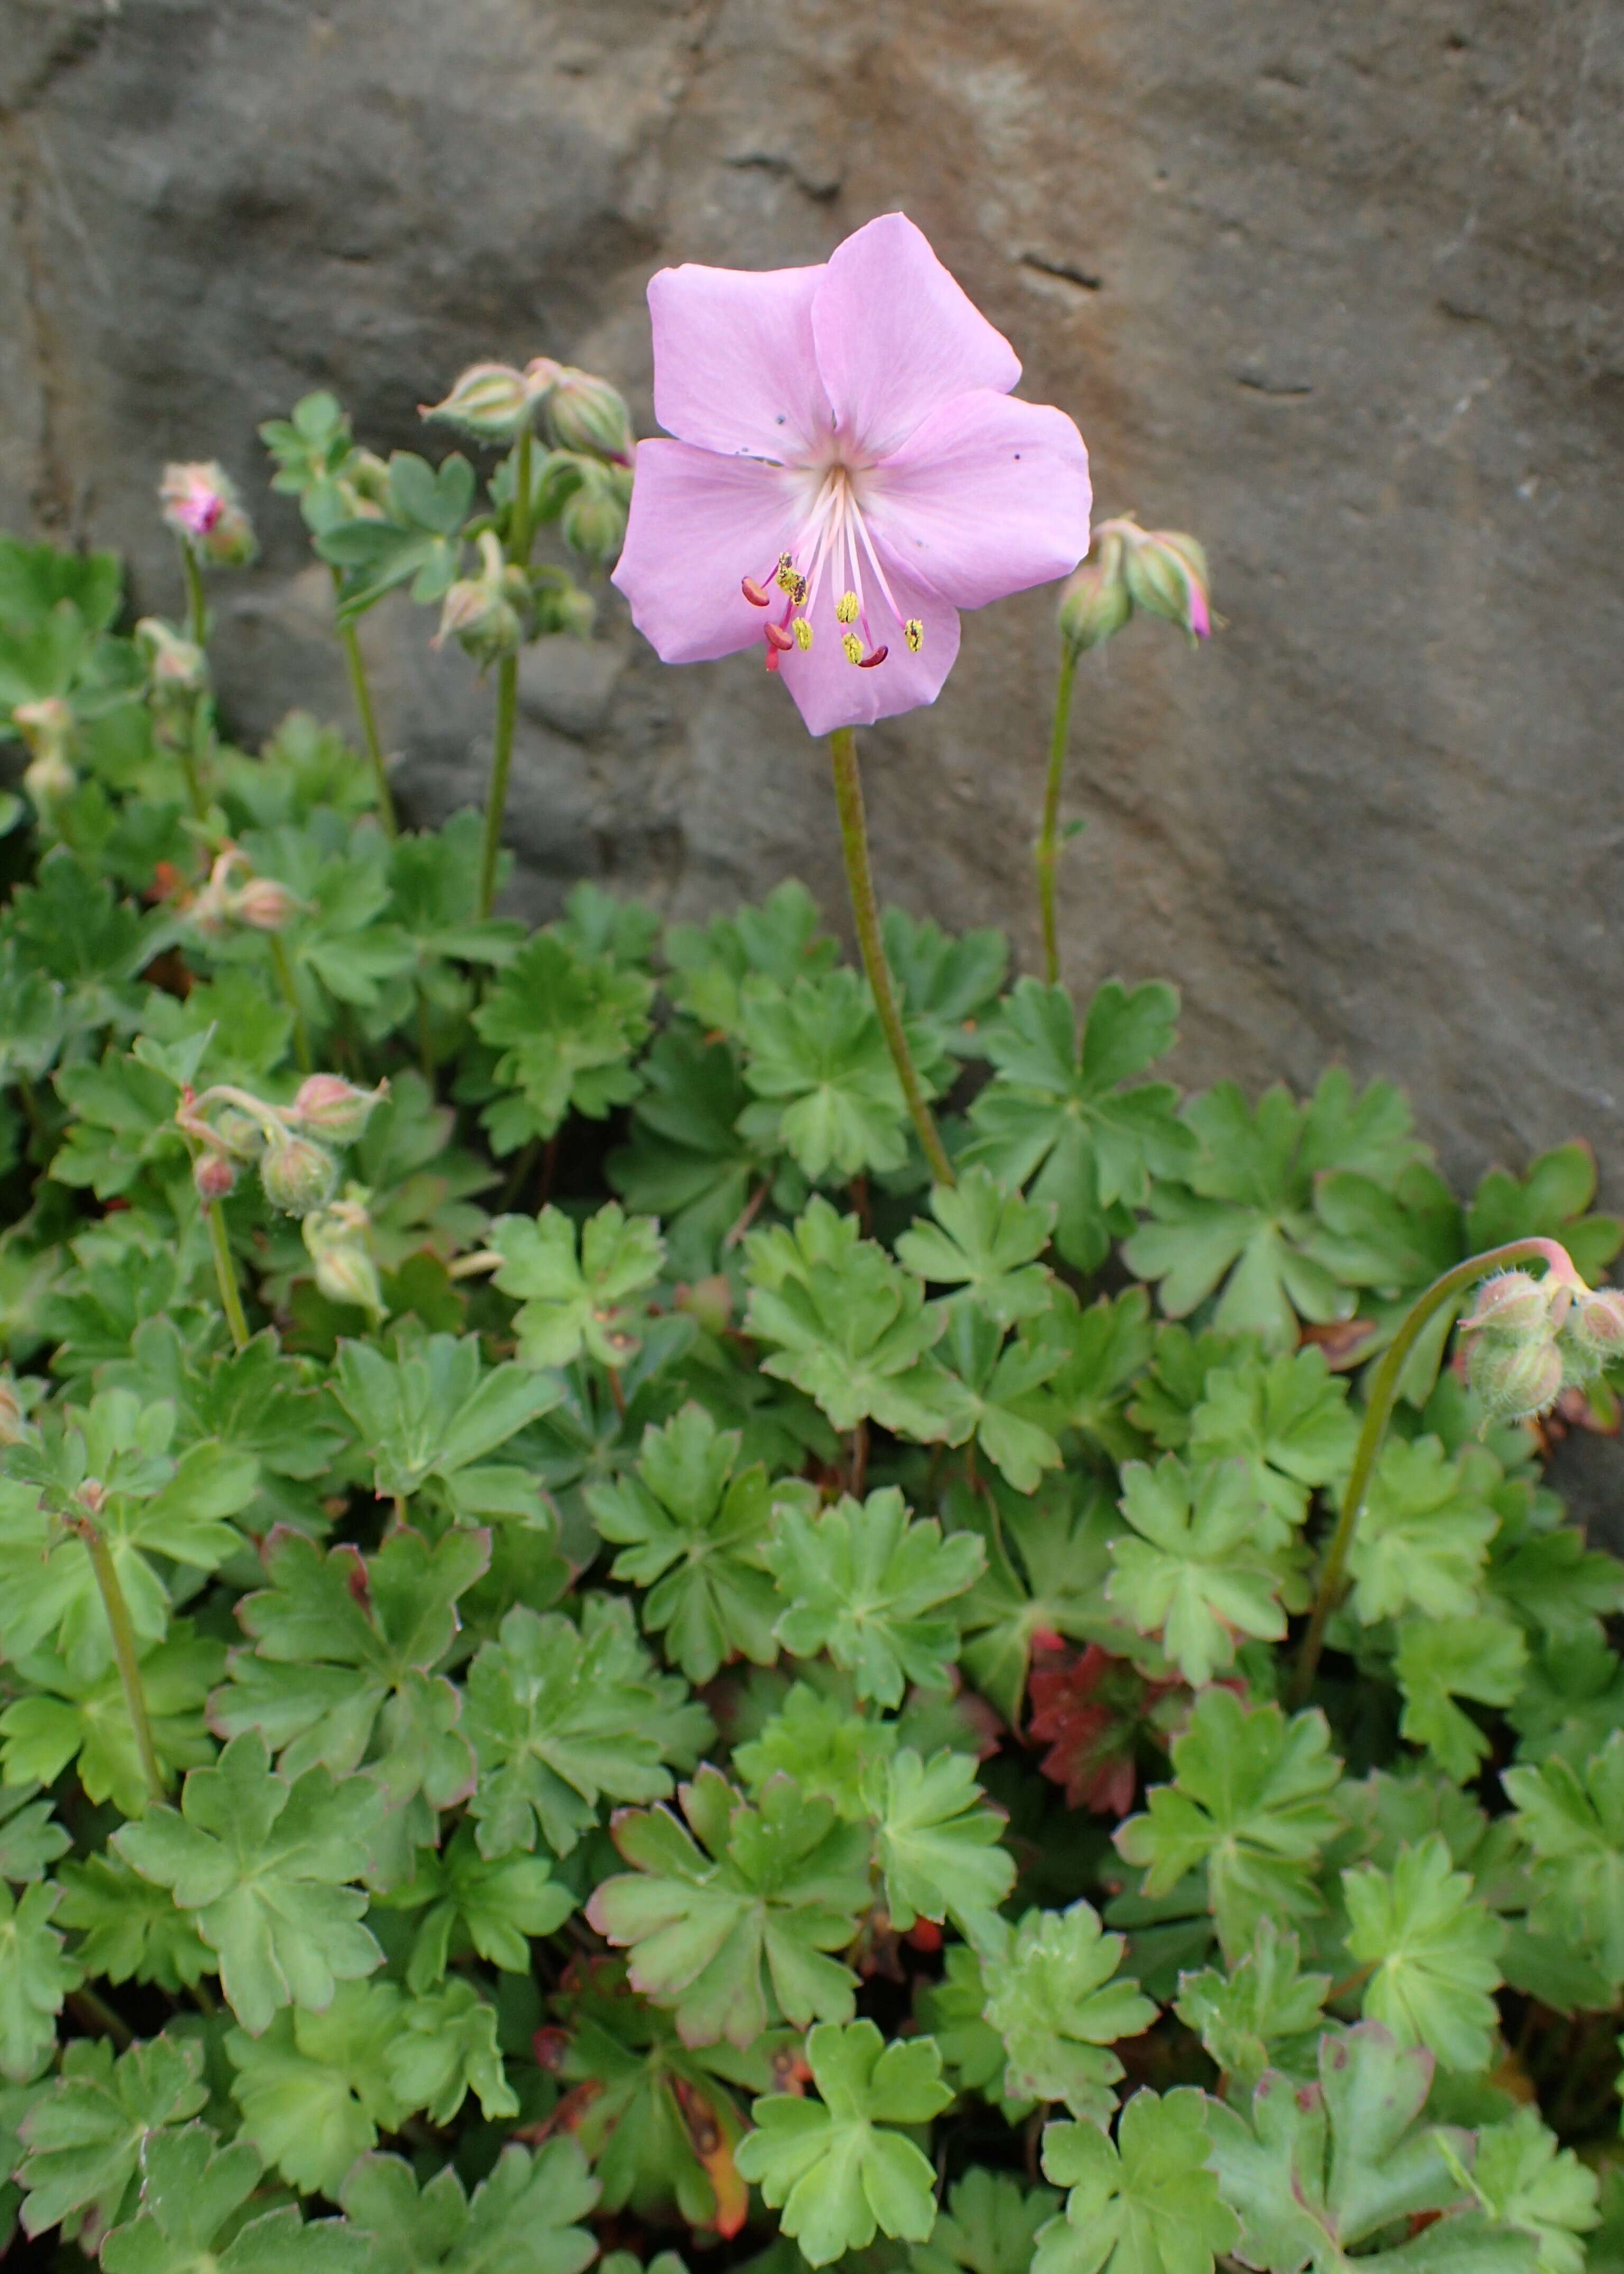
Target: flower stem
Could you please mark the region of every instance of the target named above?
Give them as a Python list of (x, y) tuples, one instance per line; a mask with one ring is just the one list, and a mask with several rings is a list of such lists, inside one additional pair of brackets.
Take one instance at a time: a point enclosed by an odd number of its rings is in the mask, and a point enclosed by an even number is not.
[[(398, 835), (398, 825), (366, 672), (355, 625), (341, 620), (336, 624), (337, 636), (344, 657), (355, 712), (374, 778), (380, 823), (386, 838), (392, 840)], [(332, 571), (335, 599), (342, 598), (342, 574), (335, 567)]]
[(298, 997), (295, 976), (282, 938), (274, 932), (268, 935), (273, 963), (281, 991), (292, 1015), (295, 1053), (301, 1073), (308, 1074), (315, 1069), (309, 1037)]
[(1041, 825), (1036, 853), (1040, 909), (1046, 980), (1050, 986), (1059, 983), (1060, 970), (1056, 909), (1056, 893), (1060, 798), (1069, 738), (1070, 716), (1079, 650), (1067, 641), (1063, 644), (1056, 696)]
[(1493, 1270), (1527, 1260), (1544, 1259), (1552, 1275), (1572, 1284), (1583, 1284), (1566, 1250), (1552, 1239), (1520, 1239), (1467, 1259), (1436, 1279), (1414, 1302), (1377, 1367), (1338, 1518), (1321, 1570), (1317, 1593), (1291, 1686), (1289, 1701), (1294, 1709), (1304, 1702), (1317, 1673), (1327, 1623), (1341, 1596), (1348, 1559), (1372, 1474), (1397, 1398), (1403, 1366), (1422, 1332), (1440, 1307)]
[(206, 650), (208, 627), (208, 611), (200, 567), (192, 546), (184, 540), (180, 544), (188, 603), (188, 636), (198, 648)]
[[(476, 913), (482, 919), (489, 915), (493, 902), (517, 708), (518, 656), (516, 651), (502, 656), (498, 667), (497, 709), (491, 770), (486, 797)], [(518, 436), (515, 457), (515, 493), (507, 555), (510, 563), (528, 568), (531, 546), (532, 433), (528, 423)]]
[(161, 1803), (165, 1798), (165, 1788), (154, 1743), (145, 1698), (135, 1640), (128, 1608), (107, 1540), (94, 1519), (85, 1518), (75, 1526), (86, 1547), (109, 1628), (115, 1658), (141, 1767), (151, 1797)]
[(864, 805), (853, 729), (837, 729), (831, 738), (831, 754), (846, 868), (858, 941), (882, 1026), (914, 1125), (936, 1182), (951, 1186), (956, 1178), (932, 1117), (909, 1049), (885, 954), (869, 857)]
[(217, 1200), (209, 1202), (206, 1213), (222, 1304), (236, 1350), (241, 1352), (251, 1339), (231, 1255), (222, 1202)]

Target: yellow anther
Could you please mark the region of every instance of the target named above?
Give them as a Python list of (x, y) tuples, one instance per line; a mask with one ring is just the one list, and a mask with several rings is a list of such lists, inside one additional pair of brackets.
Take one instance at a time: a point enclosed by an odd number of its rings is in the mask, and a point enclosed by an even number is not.
[(836, 605), (835, 612), (837, 619), (842, 624), (851, 624), (856, 621), (859, 614), (860, 605), (856, 593), (849, 590), (841, 595)]
[(797, 617), (793, 620), (791, 629), (798, 646), (803, 651), (810, 651), (813, 642), (813, 629), (809, 621), (804, 617)]
[(780, 558), (775, 580), (779, 589), (793, 599), (796, 596), (797, 587), (802, 587), (802, 580), (793, 567), (790, 556), (786, 554)]
[(909, 651), (917, 653), (921, 650), (923, 639), (923, 624), (919, 619), (909, 619), (905, 627), (906, 642)]
[(855, 633), (847, 631), (842, 637), (843, 649), (848, 661), (854, 666), (861, 664), (863, 653), (862, 641)]

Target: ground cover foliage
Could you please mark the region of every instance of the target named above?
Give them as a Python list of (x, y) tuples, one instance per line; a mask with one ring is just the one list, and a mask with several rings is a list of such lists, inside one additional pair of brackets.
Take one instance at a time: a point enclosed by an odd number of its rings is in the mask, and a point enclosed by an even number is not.
[[(1204, 2274), (1222, 2266), (1560, 2274), (1624, 2263), (1616, 2150), (1624, 1933), (1623, 1565), (1583, 1540), (1541, 1477), (1552, 1428), (1616, 1423), (1608, 1378), (1568, 1392), (1553, 1425), (1485, 1425), (1441, 1320), (1412, 1355), (1310, 1696), (1291, 1676), (1375, 1359), (1440, 1270), (1509, 1239), (1560, 1240), (1593, 1284), (1624, 1240), (1578, 1143), (1452, 1193), (1393, 1088), (1328, 1072), (1311, 1096), (1181, 1095), (1162, 1073), (1179, 1005), (1159, 979), (1071, 993), (1012, 973), (1007, 941), (887, 912), (884, 941), (959, 1181), (930, 1184), (868, 989), (798, 885), (695, 926), (581, 885), (541, 930), (477, 913), (478, 817), (390, 836), (370, 768), (333, 727), (297, 716), (252, 757), (219, 742), (196, 666), (124, 634), (117, 562), (0, 544), (0, 711), (72, 761), (6, 802), (0, 938), (0, 1302), (7, 1364), (0, 1532), (0, 2168), (18, 2259), (131, 2274), (460, 2274), (846, 2263), (879, 2274)], [(354, 606), (410, 576), (442, 597), (468, 496), (425, 467), (405, 511), (346, 523), (333, 554)], [(275, 439), (342, 470), (347, 432), (320, 405)]]

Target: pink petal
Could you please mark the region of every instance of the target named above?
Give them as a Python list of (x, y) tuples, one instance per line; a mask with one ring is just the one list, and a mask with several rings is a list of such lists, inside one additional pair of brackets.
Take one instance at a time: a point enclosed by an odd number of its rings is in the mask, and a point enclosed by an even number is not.
[(903, 446), (864, 478), (862, 493), (866, 522), (888, 566), (894, 561), (921, 586), (961, 607), (974, 607), (1069, 574), (1088, 551), (1091, 497), (1087, 453), (1074, 423), (1060, 410), (981, 390), (959, 396), (921, 424)]
[(627, 538), (612, 581), (628, 600), (634, 622), (666, 663), (686, 663), (726, 656), (760, 636), (765, 612), (745, 600), (740, 584), (745, 576), (770, 583), (778, 558), (793, 538), (795, 522), (795, 478), (754, 458), (725, 456), (683, 442), (656, 438), (638, 444)]
[(968, 388), (989, 388), (1006, 394), (1020, 377), (1020, 365), (1008, 342), (980, 313), (935, 254), (924, 235), (905, 215), (895, 212), (871, 222), (837, 247), (817, 286), (811, 312), (818, 365), (846, 445), (869, 459), (893, 451), (929, 414)]
[(930, 704), (935, 700), (956, 659), (960, 640), (957, 610), (899, 576), (889, 579), (903, 618), (919, 618), (925, 632), (921, 651), (908, 650), (903, 624), (894, 620), (872, 584), (866, 584), (871, 645), (886, 645), (886, 660), (870, 669), (852, 666), (844, 653), (840, 640), (846, 629), (833, 614), (838, 584), (826, 576), (809, 613), (815, 639), (810, 651), (792, 651), (780, 657), (779, 672), (810, 734), (820, 737), (840, 727), (863, 725)]
[(751, 273), (688, 264), (657, 273), (648, 287), (654, 345), (656, 416), (666, 431), (686, 441), (729, 455), (746, 454), (782, 461), (826, 442), (832, 415), (816, 364), (811, 315), (814, 295), (825, 271), (816, 267)]

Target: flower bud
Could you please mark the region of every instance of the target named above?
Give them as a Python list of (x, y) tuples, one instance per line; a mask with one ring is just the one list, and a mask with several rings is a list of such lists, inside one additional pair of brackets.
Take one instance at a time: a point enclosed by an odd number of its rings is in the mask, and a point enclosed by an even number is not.
[(532, 592), (534, 621), (538, 634), (568, 634), (583, 639), (590, 637), (596, 617), (596, 605), (591, 595), (560, 572), (551, 572), (548, 582), (533, 581)]
[(0, 1449), (23, 1441), (26, 1432), (21, 1406), (14, 1383), (9, 1376), (0, 1375)]
[(1126, 624), (1131, 616), (1132, 604), (1123, 572), (1124, 545), (1121, 537), (1109, 528), (1098, 535), (1090, 553), (1063, 586), (1057, 620), (1063, 641), (1077, 654), (1101, 644)]
[(1124, 542), (1124, 575), (1133, 606), (1184, 628), (1193, 640), (1207, 638), (1211, 631), (1207, 566), (1204, 549), (1193, 537), (1177, 531), (1141, 531), (1132, 523)]
[(385, 1309), (378, 1272), (371, 1258), (358, 1244), (345, 1242), (324, 1248), (315, 1260), (313, 1275), (318, 1288), (332, 1302), (354, 1306), (381, 1316)]
[(589, 460), (585, 463), (583, 479), (562, 507), (559, 525), (566, 544), (596, 566), (608, 568), (618, 560), (624, 543), (630, 495), (624, 477)]
[(1564, 1337), (1598, 1367), (1624, 1358), (1624, 1292), (1603, 1288), (1575, 1295), (1564, 1325)]
[(134, 636), (151, 687), (158, 695), (186, 696), (205, 690), (208, 683), (208, 667), (204, 650), (159, 618), (147, 616), (137, 623)]
[(1479, 1336), (1472, 1342), (1468, 1359), (1468, 1378), (1473, 1390), (1491, 1417), (1508, 1420), (1529, 1419), (1547, 1411), (1555, 1402), (1565, 1382), (1562, 1354), (1553, 1340), (1520, 1344), (1492, 1336)]
[(72, 794), (79, 784), (76, 771), (59, 749), (50, 749), (32, 761), (22, 775), (22, 787), (38, 815), (49, 816), (56, 806)]
[(18, 704), (11, 712), (11, 719), (33, 759), (50, 758), (67, 759), (71, 745), (75, 723), (71, 705), (58, 695)]
[(267, 1200), (288, 1214), (301, 1216), (327, 1201), (336, 1184), (336, 1164), (330, 1152), (311, 1141), (280, 1127), (267, 1135), (266, 1149), (260, 1165), (261, 1183)]
[(221, 566), (244, 566), (253, 559), (258, 547), (251, 522), (240, 504), (234, 484), (216, 462), (173, 463), (166, 467), (159, 493), (164, 521), (199, 559)]
[(387, 1083), (380, 1083), (375, 1090), (362, 1090), (336, 1074), (320, 1073), (308, 1076), (302, 1083), (288, 1112), (289, 1118), (317, 1132), (332, 1143), (347, 1146), (362, 1135), (372, 1111), (387, 1094)]
[[(545, 388), (545, 417), (550, 433), (558, 448), (592, 454), (627, 469), (631, 466), (636, 445), (629, 412), (622, 395), (606, 380), (572, 367), (553, 367), (555, 373)], [(545, 359), (538, 359), (528, 368), (534, 373)]]
[(1551, 1285), (1522, 1270), (1513, 1269), (1498, 1274), (1480, 1283), (1471, 1311), (1460, 1321), (1462, 1332), (1485, 1332), (1497, 1337), (1522, 1340), (1548, 1337), (1551, 1328)]
[(269, 932), (281, 932), (303, 905), (284, 884), (268, 877), (252, 877), (230, 896), (227, 905), (230, 915), (239, 922), (252, 928)]
[(208, 1151), (200, 1155), (194, 1164), (194, 1185), (199, 1198), (206, 1205), (223, 1199), (232, 1192), (237, 1181), (237, 1171), (233, 1162), (222, 1154)]
[(470, 366), (457, 378), (447, 397), (440, 404), (418, 406), (423, 418), (446, 421), (480, 439), (494, 441), (512, 441), (530, 418), (533, 398), (524, 375), (512, 366), (485, 361)]
[(221, 1112), (214, 1126), (216, 1135), (235, 1156), (244, 1159), (255, 1159), (265, 1146), (266, 1130), (254, 1117), (237, 1108), (229, 1107)]
[(482, 565), (478, 577), (455, 581), (446, 594), (434, 644), (440, 645), (448, 635), (455, 635), (466, 651), (485, 663), (517, 648), (523, 633), (520, 606), (528, 606), (530, 584), (523, 569), (507, 563), (495, 532), (486, 529), (477, 539)]

